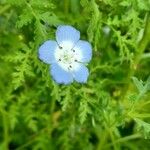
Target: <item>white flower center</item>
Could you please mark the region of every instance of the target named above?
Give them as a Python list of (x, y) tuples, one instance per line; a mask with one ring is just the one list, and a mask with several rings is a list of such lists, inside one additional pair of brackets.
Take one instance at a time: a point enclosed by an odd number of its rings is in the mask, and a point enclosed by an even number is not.
[(72, 71), (78, 69), (79, 66), (77, 62), (79, 62), (79, 60), (77, 60), (81, 57), (81, 53), (76, 51), (76, 50), (72, 48), (73, 49), (68, 48), (67, 43), (65, 44), (61, 44), (64, 46), (60, 47), (61, 46), (57, 47), (57, 49), (55, 51), (55, 56), (56, 60), (61, 67), (66, 71)]

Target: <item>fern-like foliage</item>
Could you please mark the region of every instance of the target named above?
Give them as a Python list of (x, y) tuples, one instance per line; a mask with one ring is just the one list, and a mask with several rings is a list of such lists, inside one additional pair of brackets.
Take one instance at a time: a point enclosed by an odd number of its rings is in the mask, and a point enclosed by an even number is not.
[[(149, 44), (150, 40), (149, 32), (150, 34), (150, 0), (60, 0), (2, 0), (0, 2), (0, 150), (24, 150), (28, 149), (37, 150), (96, 150), (100, 150), (104, 149), (109, 150), (121, 150), (126, 149), (131, 150), (138, 149), (149, 150), (150, 145), (148, 140), (150, 136), (150, 76), (149, 64), (150, 52)], [(58, 25), (67, 24), (76, 27), (81, 32), (81, 38), (87, 40), (92, 44), (93, 54), (92, 60), (88, 67), (90, 71), (88, 82), (85, 84), (74, 83), (70, 85), (59, 85), (54, 81), (49, 73), (50, 67), (39, 60), (38, 55), (38, 50), (40, 45), (47, 40), (51, 39), (55, 39), (55, 32)]]

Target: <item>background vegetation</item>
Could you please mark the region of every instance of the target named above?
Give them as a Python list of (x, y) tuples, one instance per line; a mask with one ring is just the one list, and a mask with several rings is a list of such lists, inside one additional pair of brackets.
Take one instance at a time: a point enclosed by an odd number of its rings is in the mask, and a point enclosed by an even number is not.
[[(150, 0), (0, 0), (0, 150), (99, 150), (149, 150), (150, 146), (150, 54)], [(74, 83), (68, 86), (58, 85), (53, 81), (49, 73), (49, 66), (40, 61), (37, 54), (39, 46), (47, 39), (55, 39), (55, 33), (57, 26), (63, 24), (71, 25), (81, 31), (81, 38), (90, 41), (93, 47), (93, 57), (88, 67), (90, 70), (90, 75), (87, 84)]]

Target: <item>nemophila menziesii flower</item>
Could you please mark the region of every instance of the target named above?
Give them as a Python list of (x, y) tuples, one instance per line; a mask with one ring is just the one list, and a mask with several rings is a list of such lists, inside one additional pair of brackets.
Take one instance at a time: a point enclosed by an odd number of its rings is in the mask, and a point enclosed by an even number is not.
[(56, 41), (50, 40), (47, 41), (42, 44), (39, 49), (39, 58), (44, 62), (48, 64), (51, 64), (50, 71), (53, 78), (57, 83), (62, 84), (69, 84), (73, 82), (74, 80), (81, 83), (86, 83), (89, 75), (88, 67), (87, 69), (86, 64), (91, 60), (92, 54), (92, 48), (90, 43), (86, 41), (80, 40), (80, 32), (73, 27), (68, 25), (62, 25), (57, 28), (56, 35)]

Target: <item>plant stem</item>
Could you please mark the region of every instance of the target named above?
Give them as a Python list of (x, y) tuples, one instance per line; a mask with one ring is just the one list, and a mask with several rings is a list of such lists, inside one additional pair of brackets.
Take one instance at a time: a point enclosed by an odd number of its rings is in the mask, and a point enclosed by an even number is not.
[(144, 54), (143, 54), (141, 58), (143, 59), (147, 59), (150, 58), (150, 53), (146, 53)]
[(139, 134), (135, 134), (121, 138), (117, 140), (113, 143), (107, 144), (107, 145), (103, 147), (106, 148), (107, 148), (113, 145), (114, 145), (114, 143), (121, 143), (131, 140), (139, 138), (141, 138), (141, 135)]
[(69, 0), (64, 0), (64, 10), (67, 15), (69, 11)]
[(9, 135), (8, 134), (9, 130), (8, 127), (9, 129), (8, 124), (8, 116), (7, 115), (3, 113), (3, 122), (4, 132), (4, 136), (3, 134), (4, 138), (4, 150), (8, 150), (9, 140)]
[(26, 147), (27, 147), (33, 143), (39, 135), (43, 132), (45, 132), (46, 135), (48, 129), (46, 128), (44, 128), (42, 129), (37, 133), (30, 136), (28, 141), (26, 142), (22, 145), (15, 149), (16, 150), (21, 150), (25, 148)]
[(146, 21), (144, 34), (142, 39), (139, 43), (137, 47), (137, 50), (132, 64), (130, 65), (126, 81), (127, 85), (126, 85), (124, 90), (123, 88), (123, 94), (122, 99), (125, 100), (125, 96), (127, 95), (130, 90), (132, 84), (131, 84), (130, 80), (132, 76), (134, 76), (135, 73), (137, 69), (137, 67), (141, 59), (141, 57), (148, 44), (150, 40), (150, 15), (148, 12), (147, 16)]
[[(135, 64), (135, 68), (137, 68), (137, 66), (139, 63), (142, 55), (148, 44), (150, 40), (150, 12), (148, 15), (147, 13), (146, 26), (145, 24), (145, 29), (143, 37), (138, 46), (137, 53), (135, 57), (134, 64)], [(134, 73), (133, 71), (132, 75)]]
[(107, 130), (104, 130), (102, 135), (100, 137), (99, 135), (99, 140), (100, 140), (97, 147), (97, 150), (102, 150), (103, 149), (103, 145), (104, 145), (107, 139), (108, 135), (108, 134)]
[(118, 149), (116, 143), (115, 144), (115, 139), (111, 129), (112, 128), (108, 129), (110, 134), (111, 139), (113, 147), (114, 147), (114, 150), (117, 150)]
[(7, 5), (3, 7), (0, 11), (0, 16), (2, 14), (10, 8), (10, 5)]

